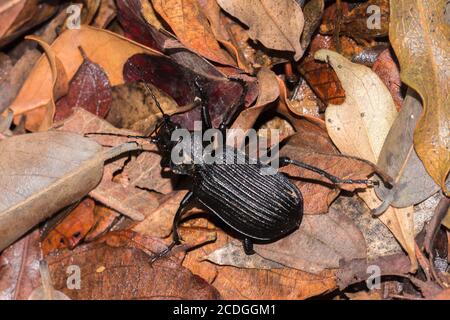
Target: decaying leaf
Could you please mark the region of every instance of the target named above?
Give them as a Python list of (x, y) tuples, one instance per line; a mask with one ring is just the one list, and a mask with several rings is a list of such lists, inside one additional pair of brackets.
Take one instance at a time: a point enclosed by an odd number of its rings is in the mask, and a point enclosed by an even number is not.
[(83, 62), (75, 74), (71, 81), (67, 95), (58, 100), (56, 104), (56, 110), (54, 118), (54, 121), (60, 121), (70, 116), (74, 108), (81, 107), (102, 118), (104, 118), (107, 114), (111, 105), (112, 98), (111, 87), (107, 75), (98, 64), (92, 62), (85, 53), (83, 48), (79, 47), (80, 51), (83, 58)]
[(128, 150), (136, 149), (136, 145), (123, 146), (101, 153), (101, 146), (95, 142), (74, 133), (49, 131), (42, 133), (20, 135), (0, 141), (0, 154), (2, 166), (2, 193), (0, 197), (0, 251), (10, 244), (40, 222), (62, 208), (76, 201), (93, 189), (101, 180), (103, 172), (103, 164), (105, 160), (118, 155)]
[(450, 170), (450, 100), (449, 84), (450, 52), (448, 41), (450, 34), (450, 26), (444, 19), (444, 13), (448, 8), (448, 0), (436, 0), (424, 2), (419, 0), (400, 0), (391, 2), (391, 17), (389, 37), (401, 66), (401, 80), (419, 93), (422, 99), (424, 110), (414, 133), (414, 146), (417, 153), (431, 177), (450, 196), (450, 192), (446, 189), (445, 182)]
[(306, 48), (309, 46), (312, 36), (320, 24), (322, 17), (325, 5), (324, 0), (312, 0), (307, 2), (303, 8), (304, 18), (305, 19), (304, 28), (301, 38), (301, 44), (302, 48)]
[[(161, 244), (156, 239), (141, 237), (140, 239), (135, 237), (127, 240), (120, 235), (111, 234), (104, 239), (104, 243), (95, 243), (77, 247), (74, 251), (59, 252), (46, 258), (49, 264), (55, 289), (60, 290), (72, 299), (216, 299), (220, 297), (216, 289), (200, 278), (181, 266), (179, 260), (161, 259), (150, 266), (148, 252), (158, 252), (161, 248)], [(81, 287), (78, 291), (67, 289), (67, 275), (66, 270), (69, 265), (79, 265), (83, 279)]]
[(389, 5), (389, 0), (369, 0), (362, 3), (357, 3), (353, 8), (349, 8), (349, 2), (342, 2), (342, 17), (339, 19), (336, 12), (336, 5), (328, 7), (324, 18), (324, 22), (321, 26), (320, 32), (330, 34), (334, 32), (338, 23), (339, 32), (350, 36), (363, 39), (370, 39), (376, 37), (380, 37), (387, 36), (389, 29), (389, 14), (390, 10)]
[(300, 43), (300, 37), (303, 30), (304, 22), (303, 14), (300, 6), (294, 0), (283, 0), (274, 2), (270, 0), (218, 0), (218, 3), (224, 10), (244, 23), (249, 27), (249, 36), (254, 40), (258, 40), (266, 47), (270, 49), (295, 52), (294, 59), (299, 60), (303, 54), (304, 50)]
[(438, 191), (439, 187), (428, 174), (417, 155), (413, 145), (413, 133), (422, 110), (420, 99), (411, 89), (406, 98), (401, 110), (391, 128), (381, 151), (378, 161), (378, 165), (390, 175), (394, 180), (393, 188), (389, 189), (382, 185), (376, 189), (377, 195), (384, 201), (377, 213), (381, 213), (382, 209), (392, 205), (396, 207), (407, 207), (422, 202)]

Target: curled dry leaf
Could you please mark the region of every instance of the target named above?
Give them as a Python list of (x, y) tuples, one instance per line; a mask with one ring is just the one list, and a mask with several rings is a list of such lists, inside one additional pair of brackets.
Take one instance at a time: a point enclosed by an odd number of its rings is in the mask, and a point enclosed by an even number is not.
[(382, 185), (375, 190), (377, 194), (383, 201), (383, 205), (376, 211), (379, 214), (390, 205), (397, 207), (407, 207), (422, 202), (438, 191), (439, 187), (428, 174), (419, 158), (414, 150), (413, 139), (414, 130), (422, 111), (420, 99), (412, 90), (409, 90), (403, 106), (391, 128), (381, 151), (378, 161), (378, 165), (390, 175), (394, 180), (393, 188), (388, 189)]
[(59, 121), (64, 119), (71, 115), (74, 108), (81, 107), (102, 118), (106, 116), (111, 106), (112, 96), (111, 87), (107, 75), (99, 65), (91, 61), (80, 46), (80, 51), (83, 58), (83, 62), (78, 69), (71, 81), (67, 95), (58, 100), (56, 104), (56, 110), (54, 118), (54, 121)]
[[(344, 104), (340, 106), (330, 105), (326, 111), (326, 123), (329, 135), (341, 152), (367, 160), (373, 163), (377, 163), (382, 147), (391, 127), (397, 116), (395, 105), (392, 97), (386, 87), (374, 72), (367, 67), (352, 63), (337, 53), (327, 50), (321, 50), (316, 53), (316, 59), (329, 62), (338, 75), (347, 94)], [(392, 232), (405, 250), (407, 251), (412, 263), (413, 268), (417, 266), (417, 262), (415, 258), (415, 243), (414, 238), (413, 207), (399, 209), (390, 207), (380, 218)], [(371, 209), (377, 208), (381, 203), (373, 189), (359, 194)]]
[(294, 59), (298, 60), (302, 57), (304, 50), (300, 43), (300, 37), (303, 30), (304, 22), (304, 18), (301, 8), (298, 3), (292, 0), (270, 1), (272, 0), (217, 0), (222, 9), (238, 19), (249, 27), (248, 33), (251, 39), (260, 41), (266, 48), (278, 50), (295, 52)]
[(448, 41), (450, 34), (450, 25), (445, 21), (444, 14), (449, 2), (445, 0), (434, 0), (426, 3), (419, 0), (400, 0), (391, 2), (391, 20), (389, 37), (401, 66), (401, 80), (419, 93), (423, 101), (424, 110), (414, 133), (414, 146), (417, 153), (431, 177), (449, 196), (450, 193), (446, 187), (445, 182), (450, 170), (450, 130), (450, 94), (449, 87), (450, 51)]
[(334, 211), (324, 215), (305, 215), (299, 229), (286, 237), (273, 243), (267, 244), (255, 245), (255, 251), (264, 258), (278, 263), (288, 267), (311, 273), (317, 274), (321, 272), (325, 269), (335, 269), (339, 268), (339, 262), (341, 259), (345, 261), (366, 257), (366, 245), (363, 235), (350, 219), (340, 213)]
[[(202, 279), (180, 265), (179, 259), (175, 261), (171, 259), (162, 259), (150, 265), (148, 253), (161, 251), (161, 243), (153, 238), (139, 236), (125, 237), (121, 234), (110, 234), (105, 237), (102, 243), (95, 243), (77, 247), (74, 251), (66, 252), (61, 252), (47, 257), (55, 289), (60, 290), (72, 299), (216, 299), (220, 297), (216, 289)], [(80, 267), (83, 278), (83, 284), (79, 290), (71, 290), (67, 288), (67, 275), (66, 270), (69, 265), (76, 265)]]
[[(51, 50), (61, 63), (62, 66), (68, 80), (72, 79), (74, 75), (83, 61), (78, 48), (81, 46), (85, 51), (90, 60), (98, 64), (108, 74), (108, 78), (112, 86), (124, 83), (122, 71), (125, 61), (134, 54), (139, 53), (146, 53), (150, 55), (162, 55), (155, 51), (131, 41), (111, 32), (82, 25), (80, 29), (71, 29), (67, 30), (56, 39), (51, 46)], [(51, 67), (47, 58), (44, 56), (40, 58), (22, 87), (17, 97), (12, 103), (10, 107), (16, 115), (27, 114), (27, 129), (35, 129), (44, 119), (48, 108), (46, 107), (53, 97), (52, 87), (53, 87)]]
[(304, 28), (303, 32), (301, 36), (301, 44), (302, 48), (308, 48), (312, 37), (317, 28), (320, 24), (324, 10), (325, 4), (325, 0), (312, 0), (307, 2), (303, 8), (304, 18), (305, 19)]
[[(274, 72), (267, 68), (264, 67), (260, 69), (257, 75), (258, 82), (259, 94), (255, 105), (249, 108), (242, 111), (232, 125), (232, 129), (237, 129), (246, 130), (251, 129), (254, 125), (260, 114), (264, 111), (266, 106), (274, 101), (278, 98), (280, 94), (279, 90), (277, 77)], [(241, 140), (236, 142), (236, 145), (240, 146), (244, 139), (244, 136)]]
[(233, 65), (235, 64), (231, 58), (220, 46), (214, 35), (211, 27), (206, 17), (202, 11), (198, 0), (153, 0), (152, 3), (154, 8), (170, 27), (177, 36), (181, 43), (195, 52), (204, 57), (215, 62), (225, 65)]

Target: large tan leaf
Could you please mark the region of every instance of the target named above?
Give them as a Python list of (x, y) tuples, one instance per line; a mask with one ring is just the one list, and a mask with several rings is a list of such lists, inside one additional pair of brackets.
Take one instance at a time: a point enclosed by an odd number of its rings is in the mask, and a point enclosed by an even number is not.
[(391, 10), (390, 29), (389, 36), (393, 47), (401, 65), (401, 80), (418, 92), (423, 100), (424, 110), (415, 130), (414, 137), (415, 148), (426, 169), (435, 181), (448, 195), (449, 192), (445, 185), (445, 181), (450, 169), (450, 92), (449, 88), (450, 52), (449, 42), (450, 34), (450, 27), (444, 19), (444, 14), (449, 2), (445, 0), (432, 0), (428, 1), (414, 0), (397, 0), (390, 3)]
[(330, 63), (337, 74), (347, 94), (344, 104), (339, 106), (330, 104), (326, 110), (326, 123), (329, 135), (341, 151), (346, 154), (360, 157), (369, 161), (376, 163), (385, 139), (397, 115), (395, 105), (392, 96), (384, 84), (374, 72), (365, 66), (353, 63), (338, 53), (328, 50), (319, 50), (315, 55), (316, 59)]
[[(69, 29), (62, 34), (55, 40), (51, 46), (52, 51), (59, 60), (63, 66), (68, 81), (72, 78), (83, 61), (83, 58), (78, 47), (81, 46), (90, 60), (101, 66), (106, 73), (112, 86), (124, 83), (123, 74), (123, 66), (127, 59), (133, 55), (139, 53), (144, 53), (152, 55), (161, 55), (160, 53), (111, 32), (87, 26), (83, 26), (79, 29)], [(35, 130), (39, 127), (43, 120), (47, 111), (49, 101), (52, 99), (52, 74), (48, 59), (44, 56), (39, 59), (21, 89), (18, 95), (10, 107), (16, 115), (27, 114), (27, 129)]]
[[(337, 53), (329, 50), (319, 50), (314, 57), (319, 60), (328, 62), (336, 72), (346, 92), (346, 101), (340, 106), (330, 104), (326, 111), (326, 123), (329, 135), (341, 152), (377, 163), (382, 147), (391, 127), (397, 116), (395, 104), (389, 90), (372, 70), (365, 66), (353, 63)], [(386, 225), (409, 255), (414, 268), (416, 264), (414, 245), (414, 234), (413, 207), (399, 209), (391, 207), (380, 218)], [(373, 189), (360, 193), (361, 197), (371, 209), (379, 207), (381, 203)]]
[[(60, 209), (78, 200), (84, 196), (100, 182), (103, 172), (103, 164), (105, 160), (114, 157), (127, 150), (120, 147), (103, 152), (99, 144), (77, 134), (64, 132), (49, 132), (27, 134), (9, 138), (0, 142), (0, 152), (1, 174), (0, 187), (2, 191), (0, 195), (0, 251), (17, 239), (40, 222), (47, 218)], [(128, 150), (136, 149), (136, 144), (129, 144)]]
[(300, 40), (304, 25), (304, 18), (301, 8), (295, 0), (280, 0), (276, 1), (270, 0), (218, 0), (218, 4), (227, 12), (237, 18), (249, 27), (249, 35), (251, 39), (260, 41), (266, 47), (271, 49), (295, 52), (294, 59), (299, 61), (305, 49), (301, 47)]

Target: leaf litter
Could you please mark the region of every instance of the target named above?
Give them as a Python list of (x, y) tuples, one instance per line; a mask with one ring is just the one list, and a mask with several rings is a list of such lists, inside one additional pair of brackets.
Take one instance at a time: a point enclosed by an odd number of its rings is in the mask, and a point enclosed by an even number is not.
[[(302, 1), (142, 0), (103, 0), (83, 2), (80, 28), (67, 28), (68, 13), (61, 7), (35, 1), (18, 1), (0, 8), (0, 106), (1, 111), (0, 158), (2, 193), (0, 200), (0, 297), (4, 299), (305, 299), (310, 298), (361, 299), (449, 299), (449, 224), (448, 175), (449, 171), (448, 54), (445, 0), (412, 1), (402, 0), (334, 1), (312, 0)], [(163, 116), (154, 96), (164, 112), (183, 127), (192, 130), (194, 121), (201, 119), (199, 86), (209, 106), (215, 128), (238, 103), (243, 92), (242, 82), (248, 87), (245, 103), (230, 126), (248, 132), (253, 128), (262, 138), (279, 129), (280, 155), (317, 166), (342, 179), (372, 179), (380, 185), (367, 189), (365, 185), (333, 184), (319, 175), (291, 165), (280, 169), (303, 194), (304, 214), (300, 227), (285, 237), (269, 243), (255, 243), (255, 255), (246, 255), (241, 246), (242, 239), (197, 202), (187, 209), (179, 229), (184, 242), (165, 257), (149, 264), (149, 257), (170, 245), (173, 218), (192, 181), (163, 168), (157, 147), (149, 139), (126, 137), (152, 134)], [(88, 277), (80, 290), (68, 290), (66, 268), (76, 263)], [(371, 290), (365, 286), (369, 266), (379, 266), (384, 287)]]

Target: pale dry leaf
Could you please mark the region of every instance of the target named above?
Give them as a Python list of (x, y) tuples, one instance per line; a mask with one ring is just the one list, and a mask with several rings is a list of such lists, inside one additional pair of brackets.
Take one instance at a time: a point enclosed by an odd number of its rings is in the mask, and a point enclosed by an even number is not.
[[(337, 53), (329, 50), (320, 50), (315, 55), (316, 59), (328, 62), (336, 72), (346, 92), (346, 100), (342, 105), (338, 106), (330, 104), (325, 113), (328, 132), (333, 141), (341, 152), (376, 163), (389, 131), (397, 116), (395, 104), (389, 91), (380, 79), (372, 70), (365, 66), (353, 63)], [(393, 233), (402, 246), (408, 253), (414, 268), (418, 265), (415, 257), (414, 222), (413, 207), (398, 209), (390, 207), (380, 219)], [(361, 197), (372, 210), (379, 207), (381, 202), (376, 195), (374, 189), (359, 192)]]

